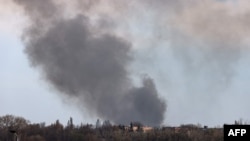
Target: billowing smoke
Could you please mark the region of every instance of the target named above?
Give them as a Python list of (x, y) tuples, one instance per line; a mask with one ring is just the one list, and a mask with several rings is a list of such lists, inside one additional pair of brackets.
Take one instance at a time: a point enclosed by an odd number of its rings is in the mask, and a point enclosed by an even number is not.
[[(64, 0), (15, 0), (19, 4), (23, 6), (31, 21), (23, 36), (26, 46), (25, 50), (33, 65), (41, 69), (47, 80), (65, 95), (79, 99), (81, 107), (85, 107), (98, 116), (111, 120), (117, 123), (127, 123), (131, 121), (139, 121), (151, 125), (159, 125), (163, 120), (175, 124), (190, 122), (194, 123), (201, 122), (207, 124), (218, 124), (222, 122), (234, 120), (240, 117), (248, 117), (247, 100), (240, 97), (247, 97), (246, 91), (250, 91), (247, 86), (249, 81), (241, 81), (250, 70), (247, 64), (249, 60), (249, 39), (250, 35), (249, 18), (250, 13), (248, 0), (154, 0), (139, 0), (135, 1), (113, 0), (77, 0), (71, 2)], [(161, 99), (157, 92), (163, 97), (168, 99), (168, 114), (164, 115), (166, 105)], [(138, 84), (138, 75), (146, 74)], [(232, 105), (235, 101), (242, 104)], [(235, 97), (235, 93), (241, 96)]]
[(128, 41), (111, 33), (106, 33), (98, 32), (93, 27), (88, 17), (83, 14), (79, 14), (71, 18), (65, 18), (63, 14), (58, 14), (64, 11), (58, 8), (52, 1), (48, 0), (44, 1), (36, 0), (16, 0), (16, 2), (24, 7), (26, 13), (30, 16), (31, 24), (23, 36), (26, 43), (25, 51), (33, 66), (40, 68), (48, 81), (64, 95), (78, 99), (79, 108), (84, 107), (90, 112), (104, 119), (108, 119), (116, 123), (120, 123), (127, 124), (133, 121), (137, 121), (148, 125), (157, 126), (161, 124), (164, 118), (164, 113), (167, 105), (162, 101), (158, 95), (153, 79), (147, 76), (143, 77), (141, 87), (135, 87), (131, 79), (128, 68), (133, 58), (131, 54), (131, 48), (132, 44)]

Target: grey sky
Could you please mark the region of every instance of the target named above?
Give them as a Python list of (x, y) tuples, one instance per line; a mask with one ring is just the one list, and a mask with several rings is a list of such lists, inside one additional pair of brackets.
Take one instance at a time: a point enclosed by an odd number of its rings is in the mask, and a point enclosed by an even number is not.
[[(177, 125), (185, 123), (199, 123), (213, 126), (235, 121), (240, 118), (248, 120), (250, 116), (248, 112), (249, 104), (248, 99), (249, 95), (250, 67), (247, 63), (250, 61), (249, 52), (249, 36), (247, 15), (249, 14), (248, 1), (242, 0), (237, 2), (227, 1), (220, 1), (206, 0), (202, 2), (195, 0), (190, 0), (188, 3), (183, 0), (174, 1), (172, 0), (160, 0), (152, 5), (147, 3), (141, 4), (142, 1), (124, 4), (121, 0), (115, 3), (112, 0), (106, 3), (99, 1), (93, 5), (89, 4), (89, 9), (85, 10), (78, 9), (77, 13), (82, 13), (89, 17), (95, 33), (111, 33), (126, 39), (132, 44), (132, 55), (134, 59), (129, 68), (131, 78), (136, 85), (140, 86), (140, 79), (142, 75), (146, 74), (153, 78), (157, 90), (161, 98), (165, 100), (167, 104), (164, 123), (168, 125)], [(4, 15), (11, 15), (11, 10), (5, 7), (1, 15), (1, 21), (6, 24), (1, 24), (1, 64), (3, 64), (3, 68), (0, 76), (2, 85), (0, 86), (1, 96), (0, 114), (17, 114), (33, 121), (40, 121), (51, 122), (57, 119), (65, 121), (71, 116), (79, 122), (85, 122), (94, 121), (100, 117), (91, 115), (88, 111), (80, 112), (77, 106), (63, 102), (63, 98), (60, 98), (58, 92), (52, 88), (41, 78), (41, 74), (35, 69), (30, 67), (26, 55), (23, 53), (24, 45), (18, 35), (23, 31), (14, 24), (9, 25), (6, 23), (22, 23), (22, 16), (16, 14), (17, 20)], [(42, 115), (47, 112), (48, 107), (54, 107), (57, 113), (52, 112), (45, 116)], [(65, 15), (74, 15), (74, 11), (70, 11), (73, 5)], [(123, 7), (118, 13), (116, 10), (121, 4)], [(170, 8), (165, 8), (161, 5), (169, 5), (165, 7), (175, 7), (174, 10)], [(32, 113), (37, 109), (40, 109), (37, 114)], [(9, 103), (15, 104), (6, 108)], [(126, 18), (123, 17), (124, 13), (126, 13)], [(18, 30), (18, 34), (13, 28)], [(35, 105), (30, 109), (30, 105)]]

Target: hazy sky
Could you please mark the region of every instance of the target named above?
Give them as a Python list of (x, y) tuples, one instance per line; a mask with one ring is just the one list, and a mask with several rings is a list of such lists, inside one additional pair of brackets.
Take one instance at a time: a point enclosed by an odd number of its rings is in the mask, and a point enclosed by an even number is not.
[[(140, 77), (145, 74), (149, 75), (153, 79), (161, 99), (166, 100), (167, 108), (165, 114), (164, 125), (177, 125), (191, 123), (211, 126), (222, 125), (225, 123), (231, 123), (241, 118), (246, 121), (250, 121), (250, 115), (249, 111), (250, 105), (249, 101), (250, 81), (250, 51), (249, 44), (250, 30), (249, 26), (250, 4), (247, 0), (205, 0), (201, 2), (198, 0), (157, 0), (151, 3), (149, 0), (133, 2), (126, 3), (121, 0), (104, 2), (101, 0), (90, 3), (83, 0), (80, 5), (71, 5), (64, 9), (65, 17), (73, 17), (79, 13), (83, 14), (88, 17), (95, 30), (94, 33), (111, 33), (126, 39), (132, 44), (132, 55), (134, 59), (128, 69), (130, 73), (131, 78), (136, 85), (140, 85)], [(22, 39), (23, 31), (30, 23), (28, 18), (22, 9), (10, 1), (0, 0), (0, 61), (1, 65), (0, 78), (0, 116), (10, 114), (21, 116), (35, 123), (44, 122), (48, 124), (52, 123), (58, 119), (65, 125), (69, 117), (73, 117), (75, 123), (95, 123), (96, 119), (100, 117), (94, 115), (83, 108), (79, 108), (77, 104), (73, 101), (69, 102), (60, 96), (60, 91), (51, 86), (44, 78), (38, 69), (31, 66), (26, 53), (24, 53), (25, 45)]]
[(76, 124), (85, 123), (94, 123), (96, 120), (96, 118), (91, 118), (86, 115), (81, 114), (76, 108), (65, 104), (62, 99), (58, 97), (52, 89), (44, 82), (42, 78), (39, 74), (35, 69), (31, 68), (30, 63), (27, 58), (24, 52), (24, 46), (21, 39), (21, 35), (23, 20), (18, 10), (9, 2), (2, 0), (0, 2), (0, 19), (1, 23), (0, 30), (0, 40), (1, 44), (0, 49), (1, 55), (1, 68), (0, 79), (1, 77), (0, 86), (1, 91), (0, 108), (0, 115), (12, 114), (17, 116), (21, 116), (29, 120), (34, 123), (46, 122), (47, 125), (55, 122), (58, 118), (61, 123), (66, 124), (70, 117), (73, 117), (73, 119)]

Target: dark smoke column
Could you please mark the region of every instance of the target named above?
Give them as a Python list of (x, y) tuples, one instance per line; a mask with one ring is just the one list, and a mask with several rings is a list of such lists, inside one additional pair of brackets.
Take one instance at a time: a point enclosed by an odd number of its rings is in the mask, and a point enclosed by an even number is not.
[[(167, 105), (159, 99), (153, 80), (146, 76), (142, 81), (142, 87), (133, 87), (127, 68), (133, 58), (129, 55), (131, 46), (128, 42), (114, 35), (108, 34), (93, 34), (90, 30), (89, 22), (87, 17), (83, 15), (79, 15), (72, 19), (60, 18), (60, 15), (53, 15), (53, 13), (58, 13), (56, 7), (52, 2), (47, 0), (42, 3), (35, 0), (31, 3), (27, 0), (16, 0), (19, 4), (23, 5), (27, 13), (33, 22), (29, 28), (24, 34), (26, 46), (25, 51), (33, 66), (41, 69), (47, 81), (63, 94), (67, 96), (79, 99), (80, 107), (84, 107), (88, 110), (103, 118), (119, 123), (127, 124), (132, 121), (138, 121), (148, 125), (157, 126), (161, 124), (164, 118), (164, 113)], [(43, 10), (35, 7), (41, 7), (52, 8)], [(52, 11), (51, 16), (48, 17), (48, 11)]]

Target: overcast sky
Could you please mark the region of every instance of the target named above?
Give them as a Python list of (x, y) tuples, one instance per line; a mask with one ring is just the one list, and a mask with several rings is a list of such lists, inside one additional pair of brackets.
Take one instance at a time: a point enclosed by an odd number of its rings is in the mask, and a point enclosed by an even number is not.
[[(104, 30), (101, 32), (111, 32), (108, 30), (115, 30), (114, 33), (130, 41), (132, 45), (132, 54), (134, 57), (133, 61), (128, 69), (135, 85), (139, 85), (139, 79), (141, 75), (147, 74), (154, 80), (157, 91), (159, 92), (160, 98), (166, 101), (166, 110), (163, 125), (176, 125), (192, 123), (213, 126), (222, 125), (225, 123), (231, 123), (241, 118), (246, 121), (250, 121), (250, 115), (249, 111), (250, 105), (249, 98), (250, 86), (250, 46), (250, 30), (249, 25), (250, 3), (246, 0), (205, 0), (201, 2), (194, 0), (187, 1), (183, 0), (157, 0), (152, 4), (148, 1), (140, 0), (137, 2), (126, 4), (119, 0), (115, 5), (113, 0), (106, 3), (101, 1), (94, 3), (89, 10), (71, 11), (72, 7), (67, 9), (66, 15), (70, 17), (74, 17), (74, 13), (83, 13), (87, 16), (92, 16), (89, 21), (94, 21), (100, 17), (97, 16), (109, 16), (106, 21), (102, 22)], [(57, 89), (51, 86), (49, 82), (43, 79), (43, 76), (37, 68), (32, 67), (26, 53), (24, 53), (25, 45), (21, 37), (26, 26), (30, 23), (23, 10), (11, 1), (0, 0), (0, 62), (1, 66), (0, 77), (0, 116), (11, 114), (24, 117), (34, 123), (46, 122), (48, 124), (55, 122), (58, 118), (61, 123), (66, 124), (68, 119), (72, 116), (76, 124), (85, 123), (90, 123), (94, 124), (98, 117), (92, 114), (87, 110), (83, 108), (79, 108), (77, 104), (66, 102)], [(121, 5), (124, 6), (118, 13), (113, 6)]]

